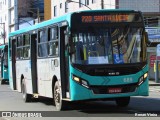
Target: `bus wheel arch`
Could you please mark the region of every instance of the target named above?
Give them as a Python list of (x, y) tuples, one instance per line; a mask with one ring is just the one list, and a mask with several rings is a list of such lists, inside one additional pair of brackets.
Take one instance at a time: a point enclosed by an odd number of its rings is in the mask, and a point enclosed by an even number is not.
[(58, 81), (57, 77), (54, 75), (52, 79), (52, 93), (54, 99), (54, 88), (56, 81)]
[(32, 98), (32, 95), (27, 93), (26, 83), (24, 78), (23, 77), (22, 84), (22, 88), (21, 86), (22, 90), (23, 98), (24, 102), (30, 102)]
[(62, 100), (62, 95), (60, 82), (55, 75), (52, 80), (52, 89), (53, 99), (53, 103), (55, 106), (58, 112), (59, 111), (67, 109), (66, 108), (66, 101)]

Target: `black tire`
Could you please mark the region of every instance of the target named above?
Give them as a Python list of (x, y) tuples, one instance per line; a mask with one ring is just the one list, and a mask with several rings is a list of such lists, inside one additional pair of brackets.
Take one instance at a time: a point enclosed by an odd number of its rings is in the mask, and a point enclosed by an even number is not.
[(5, 84), (5, 82), (2, 78), (1, 83), (1, 85)]
[(127, 107), (128, 106), (130, 101), (130, 97), (124, 97), (122, 98), (117, 98), (116, 101), (117, 106), (122, 107)]
[(27, 93), (25, 82), (23, 79), (22, 84), (22, 91), (21, 89), (23, 96), (24, 103), (25, 102), (30, 102), (32, 98), (32, 95)]
[(67, 108), (67, 102), (63, 100), (62, 99), (62, 95), (61, 88), (57, 80), (54, 85), (53, 97), (55, 106), (57, 110), (57, 111), (66, 110)]
[(4, 85), (9, 85), (9, 81), (8, 83), (7, 79), (2, 79), (0, 84), (2, 85), (6, 84)]

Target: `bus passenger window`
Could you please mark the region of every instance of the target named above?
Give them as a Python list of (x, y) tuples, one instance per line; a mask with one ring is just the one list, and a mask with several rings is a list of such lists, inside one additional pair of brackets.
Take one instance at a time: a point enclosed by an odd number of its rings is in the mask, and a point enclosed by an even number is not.
[(58, 41), (56, 42), (50, 42), (49, 45), (49, 56), (57, 56), (58, 54)]
[(23, 38), (24, 38), (24, 42), (23, 51), (23, 58), (25, 59), (29, 59), (30, 57), (30, 35), (29, 34), (25, 34)]
[(17, 37), (17, 47), (23, 46), (23, 41), (22, 36), (18, 36), (20, 37)]
[(50, 37), (49, 35), (51, 41), (52, 40), (56, 40), (58, 37), (58, 28), (56, 27), (51, 28), (49, 29), (50, 33), (49, 31), (50, 35)]
[(23, 57), (26, 58), (30, 58), (30, 47), (24, 47)]
[(47, 50), (48, 46), (47, 43), (42, 43), (44, 44), (39, 44), (38, 47), (38, 53), (39, 57), (47, 57), (48, 55), (48, 48)]
[(22, 59), (23, 57), (23, 48), (17, 48), (17, 53), (16, 51), (17, 55), (16, 54), (17, 59)]
[(41, 30), (43, 31), (39, 31), (39, 37), (38, 50), (38, 56), (41, 57), (47, 57), (48, 55), (48, 47), (47, 34), (46, 30)]
[(51, 28), (49, 28), (48, 39), (49, 44), (48, 45), (49, 51), (48, 49), (49, 53), (49, 56), (58, 56), (58, 28), (59, 27), (55, 26)]

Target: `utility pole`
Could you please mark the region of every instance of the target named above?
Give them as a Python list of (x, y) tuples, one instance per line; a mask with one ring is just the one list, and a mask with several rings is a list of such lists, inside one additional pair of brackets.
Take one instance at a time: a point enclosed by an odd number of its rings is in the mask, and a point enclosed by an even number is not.
[(101, 0), (101, 9), (104, 9), (104, 0)]

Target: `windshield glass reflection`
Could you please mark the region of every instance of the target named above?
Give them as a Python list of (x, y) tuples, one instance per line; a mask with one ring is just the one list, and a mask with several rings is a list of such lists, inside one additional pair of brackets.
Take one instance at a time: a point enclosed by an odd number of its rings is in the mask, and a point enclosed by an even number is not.
[(127, 26), (123, 28), (96, 28), (91, 27), (87, 29), (81, 30), (72, 34), (72, 38), (74, 46), (75, 51), (72, 55), (72, 62), (76, 64), (115, 64), (134, 63), (143, 62), (142, 55), (143, 54), (142, 49), (143, 47), (141, 43), (143, 37), (142, 36), (142, 31), (143, 29), (138, 27), (136, 28), (132, 28), (128, 26)]

